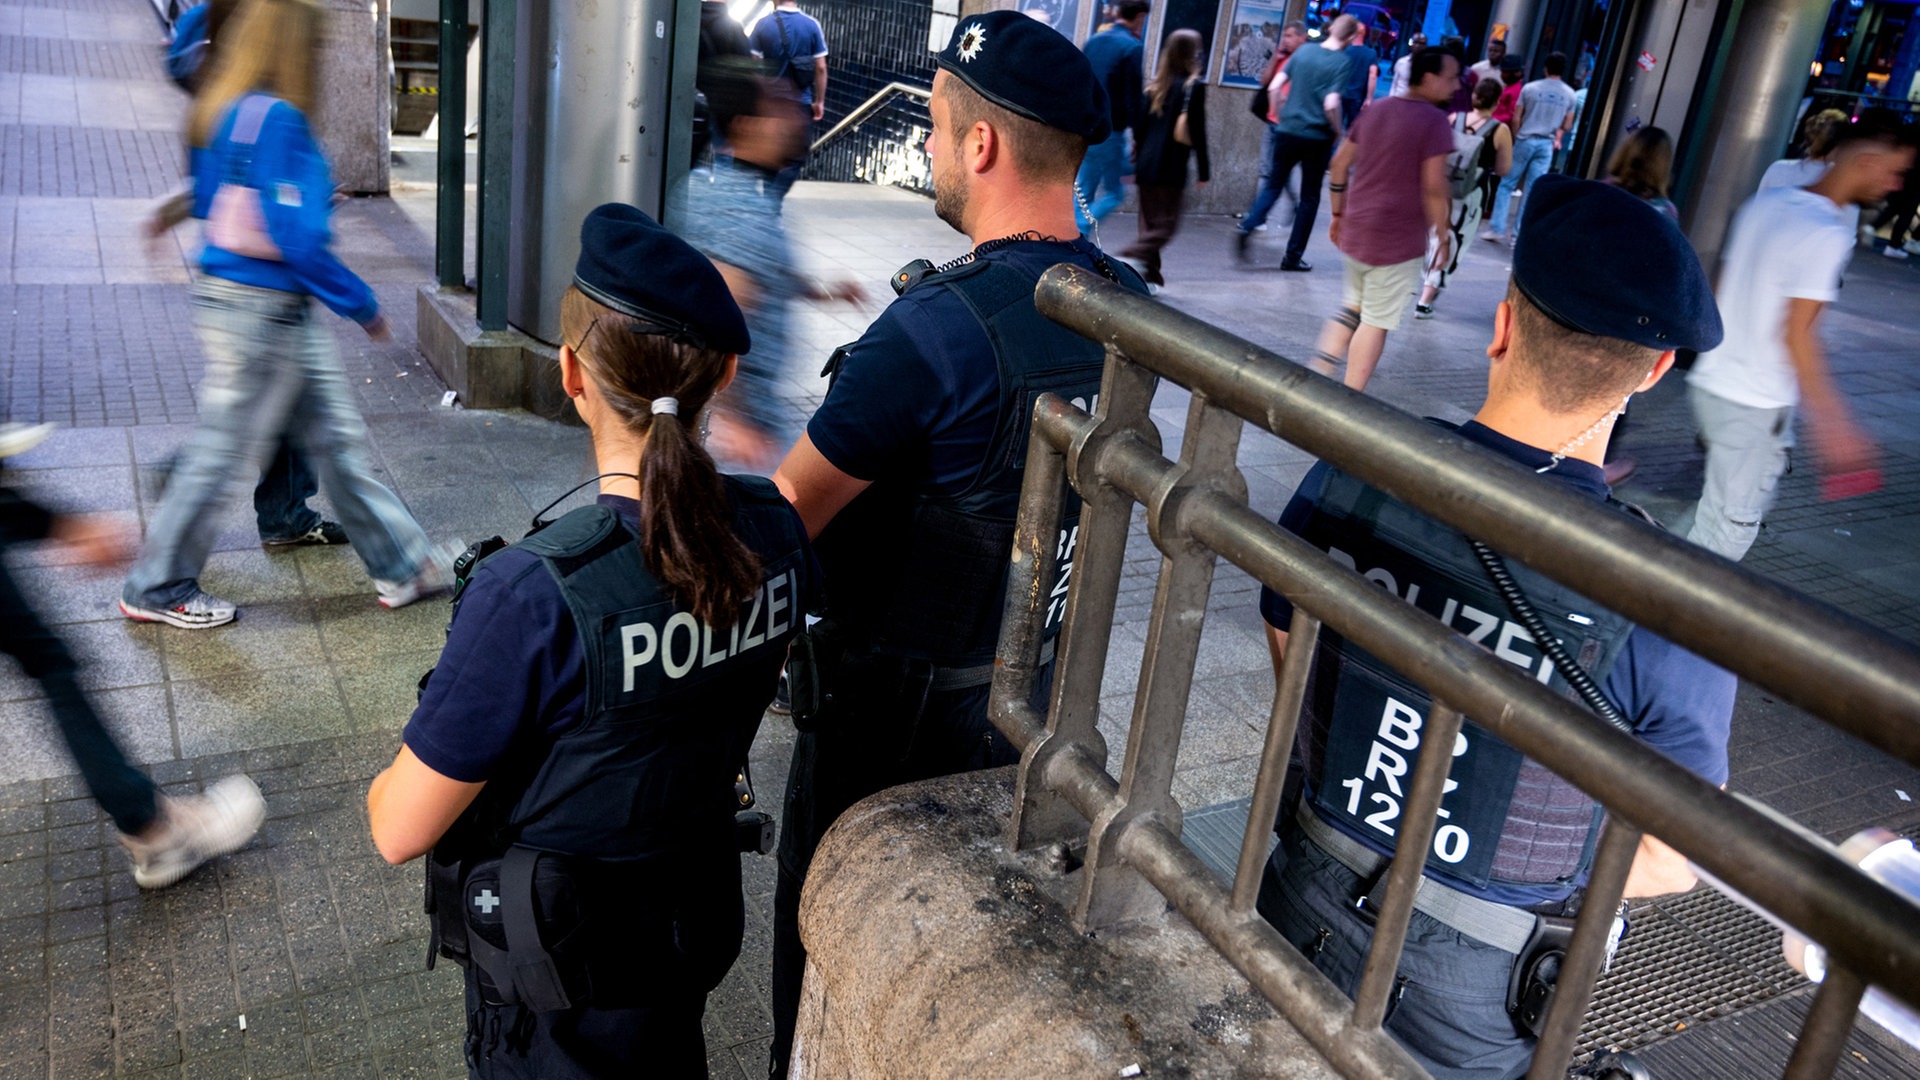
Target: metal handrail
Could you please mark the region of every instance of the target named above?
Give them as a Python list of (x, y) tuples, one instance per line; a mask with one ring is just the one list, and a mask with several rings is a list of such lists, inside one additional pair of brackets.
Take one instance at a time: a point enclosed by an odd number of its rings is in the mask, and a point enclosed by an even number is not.
[(931, 100), (931, 91), (926, 88), (903, 82), (895, 81), (886, 85), (849, 113), (810, 145), (810, 152), (817, 152), (825, 145), (846, 130), (860, 122), (877, 109), (886, 99), (895, 94), (903, 94), (927, 102)]
[[(1460, 438), (1077, 268), (1056, 267), (1039, 282), (1039, 310), (1109, 349), (1097, 417), (1047, 395), (1037, 404), (990, 714), (1023, 752), (1009, 843), (1016, 848), (1087, 838), (1076, 922), (1090, 930), (1149, 914), (1170, 900), (1322, 1053), (1351, 1076), (1421, 1075), (1379, 1026), (1440, 800), (1448, 755), (1421, 755), (1399, 824), (1404, 836), (1389, 870), (1369, 961), (1351, 1005), (1252, 909), (1320, 620), (1428, 690), (1435, 704), (1426, 722), (1442, 733), (1464, 716), (1599, 800), (1611, 811), (1532, 1076), (1563, 1075), (1596, 980), (1613, 913), (1644, 830), (1828, 949), (1833, 969), (1816, 1000), (1788, 1076), (1830, 1074), (1867, 982), (1920, 1006), (1920, 909), (1846, 862), (1831, 845), (1760, 806), (1721, 790), (1595, 716), (1251, 510), (1233, 460), (1242, 420), (1250, 421), (1565, 584), (1909, 762), (1920, 763), (1920, 652), (1856, 620), (1623, 515), (1608, 511)], [(1289, 597), (1296, 610), (1235, 883), (1224, 891), (1179, 844), (1179, 808), (1168, 793), (1216, 554)], [(1133, 502), (1141, 503), (1164, 560), (1120, 779), (1105, 771), (1107, 748), (1094, 722)], [(1084, 499), (1052, 697), (1044, 725), (1032, 706), (1067, 478)], [(1158, 376), (1187, 387), (1194, 397), (1179, 462), (1164, 460), (1148, 412)]]

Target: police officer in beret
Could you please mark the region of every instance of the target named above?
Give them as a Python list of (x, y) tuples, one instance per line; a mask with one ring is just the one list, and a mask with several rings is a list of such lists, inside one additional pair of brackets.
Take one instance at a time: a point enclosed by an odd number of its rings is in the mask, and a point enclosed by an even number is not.
[[(1647, 390), (1667, 373), (1679, 348), (1706, 349), (1719, 342), (1723, 330), (1705, 274), (1682, 233), (1658, 211), (1614, 186), (1550, 175), (1538, 180), (1514, 254), (1512, 284), (1495, 314), (1487, 398), (1457, 434), (1593, 501), (1612, 503), (1601, 466), (1608, 435), (1631, 395)], [(1436, 1078), (1520, 1077), (1529, 1066), (1555, 950), (1564, 950), (1603, 818), (1595, 801), (1471, 723), (1454, 745), (1450, 778), (1385, 1027)], [(1506, 591), (1465, 537), (1322, 462), (1310, 469), (1279, 524), (1356, 567), (1412, 604), (1567, 693), (1570, 677), (1520, 629), (1519, 606), (1530, 605), (1560, 637), (1589, 707), (1701, 775), (1724, 785), (1735, 678), (1714, 666), (1536, 573), (1487, 553), (1512, 576)], [(1266, 868), (1261, 913), (1347, 993), (1356, 992), (1370, 942), (1374, 890), (1395, 847), (1395, 827), (1431, 699), (1367, 653), (1328, 631), (1320, 638), (1285, 800), (1276, 828), (1282, 841)], [(1647, 836), (1627, 882), (1628, 897), (1682, 891), (1695, 882), (1683, 856)], [(1277, 668), (1285, 647), (1292, 605), (1269, 589), (1261, 598)], [(1581, 273), (1567, 272), (1567, 251), (1582, 252)], [(1611, 242), (1621, 234), (1643, 238), (1633, 246)]]
[[(811, 629), (789, 667), (798, 737), (782, 821), (775, 921), (773, 1076), (784, 1076), (804, 961), (797, 930), (798, 893), (816, 844), (838, 814), (860, 798), (898, 783), (1014, 762), (1018, 753), (988, 722), (986, 709), (1033, 400), (1048, 390), (1092, 409), (1100, 384), (1103, 348), (1038, 315), (1032, 298), (1039, 275), (1058, 263), (1086, 267), (1144, 295), (1139, 277), (1077, 232), (1072, 184), (1087, 147), (1109, 135), (1108, 105), (1085, 57), (1065, 37), (1021, 13), (1000, 10), (963, 19), (937, 60), (928, 143), (937, 214), (977, 246), (944, 267), (913, 263), (893, 278), (898, 297), (856, 342), (835, 353), (829, 394), (773, 478), (817, 538), (828, 598), (822, 622)], [(1062, 534), (1063, 567), (1072, 561), (1073, 521)]]
[(465, 968), (468, 1064), (474, 1077), (707, 1076), (701, 1021), (706, 996), (731, 966), (742, 943), (743, 917), (734, 781), (774, 692), (786, 648), (814, 591), (817, 569), (801, 520), (768, 480), (720, 475), (697, 437), (699, 414), (728, 383), (750, 342), (740, 311), (711, 262), (635, 208), (609, 203), (586, 217), (575, 278), (562, 300), (561, 384), (590, 430), (599, 472), (599, 498), (465, 568), (440, 662), (426, 680), (397, 758), (368, 792), (372, 834), (381, 854), (394, 864), (427, 854), (435, 952)]

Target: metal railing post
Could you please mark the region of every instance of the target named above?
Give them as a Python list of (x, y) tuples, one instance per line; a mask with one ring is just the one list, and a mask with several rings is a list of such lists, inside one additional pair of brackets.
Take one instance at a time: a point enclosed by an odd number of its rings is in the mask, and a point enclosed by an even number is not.
[(1395, 852), (1382, 883), (1373, 935), (1354, 1005), (1354, 1027), (1371, 1031), (1382, 1024), (1404, 944), (1416, 894), (1420, 886), (1462, 721), (1460, 714), (1435, 699), (1425, 721), (1420, 738), (1420, 752), (1399, 824)]
[(1281, 800), (1288, 764), (1292, 753), (1307, 680), (1322, 623), (1302, 607), (1294, 607), (1272, 709), (1233, 884), (1230, 909), (1237, 914), (1251, 913), (1256, 901)]
[(1822, 1080), (1833, 1075), (1854, 1024), (1857, 1010), (1866, 990), (1865, 982), (1846, 968), (1829, 968), (1815, 996), (1782, 1080)]
[[(1085, 819), (1057, 792), (1058, 782), (1048, 779), (1053, 760), (1064, 754), (1083, 756), (1100, 768), (1107, 762), (1107, 745), (1097, 726), (1100, 697), (1133, 505), (1127, 495), (1100, 481), (1080, 462), (1111, 439), (1142, 440), (1158, 451), (1160, 438), (1148, 415), (1157, 379), (1110, 348), (1094, 425), (1066, 449), (1066, 467), (1083, 499), (1064, 623), (1084, 628), (1078, 634), (1060, 636), (1045, 732), (1026, 747), (1018, 777), (1009, 834), (1015, 850), (1079, 838), (1084, 833)], [(1036, 407), (1036, 439), (1050, 416), (1085, 415), (1057, 397), (1044, 394)], [(1024, 706), (1023, 702), (1003, 701), (1006, 708)]]
[(1083, 930), (1099, 929), (1164, 912), (1167, 900), (1119, 855), (1116, 842), (1137, 820), (1154, 819), (1172, 835), (1179, 836), (1181, 812), (1171, 788), (1215, 566), (1215, 556), (1187, 533), (1187, 509), (1196, 491), (1220, 492), (1245, 501), (1246, 486), (1235, 464), (1243, 422), (1197, 393), (1192, 395), (1179, 464), (1161, 479), (1146, 502), (1150, 535), (1163, 553), (1120, 781), (1120, 800), (1092, 823), (1075, 922)]
[(1610, 814), (1600, 838), (1581, 909), (1568, 949), (1561, 963), (1554, 994), (1527, 1080), (1558, 1080), (1565, 1076), (1595, 987), (1606, 960), (1613, 924), (1642, 835), (1641, 830)]
[(483, 332), (507, 329), (507, 288), (510, 233), (515, 50), (518, 0), (486, 0), (481, 76), (482, 110), (479, 155), (480, 176), (477, 220), (478, 320)]
[(462, 287), (465, 282), (465, 171), (466, 59), (469, 0), (440, 0), (436, 228), (436, 278), (442, 288)]

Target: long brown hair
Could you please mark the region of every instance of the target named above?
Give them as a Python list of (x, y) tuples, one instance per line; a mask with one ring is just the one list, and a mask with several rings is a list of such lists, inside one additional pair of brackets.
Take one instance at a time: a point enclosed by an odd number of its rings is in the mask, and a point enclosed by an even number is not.
[(210, 70), (193, 104), (188, 130), (189, 146), (208, 147), (215, 131), (236, 100), (254, 90), (270, 92), (310, 116), (315, 105), (315, 69), (324, 9), (313, 0), (245, 0), (222, 28)]
[[(632, 332), (632, 321), (570, 286), (562, 299), (561, 328), (582, 366), (623, 425), (644, 438), (640, 468), (641, 548), (648, 569), (679, 595), (695, 616), (716, 629), (733, 625), (760, 585), (760, 558), (735, 534), (728, 497), (717, 467), (689, 425), (718, 389), (728, 369), (728, 354), (679, 344), (661, 335)], [(652, 413), (652, 401), (660, 397), (676, 398), (681, 414)]]
[(1667, 197), (1673, 158), (1673, 143), (1669, 134), (1659, 127), (1648, 126), (1636, 130), (1618, 147), (1608, 165), (1608, 177), (1625, 190), (1641, 198)]
[(1183, 83), (1197, 73), (1198, 57), (1201, 45), (1201, 38), (1198, 32), (1190, 29), (1181, 29), (1171, 33), (1163, 47), (1156, 75), (1147, 88), (1151, 113), (1161, 115), (1173, 87)]

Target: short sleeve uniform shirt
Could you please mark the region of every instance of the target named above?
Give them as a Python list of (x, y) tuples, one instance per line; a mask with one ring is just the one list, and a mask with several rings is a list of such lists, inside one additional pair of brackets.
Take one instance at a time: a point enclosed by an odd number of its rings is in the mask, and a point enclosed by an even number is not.
[(1790, 299), (1830, 302), (1838, 295), (1840, 277), (1855, 245), (1852, 211), (1804, 188), (1788, 186), (1765, 189), (1749, 199), (1735, 216), (1724, 252), (1716, 295), (1726, 333), (1720, 346), (1699, 356), (1689, 375), (1689, 384), (1734, 403), (1762, 409), (1789, 407), (1799, 403), (1799, 385), (1783, 340)]
[[(1725, 785), (1729, 774), (1727, 747), (1737, 682), (1732, 674), (1642, 627), (1635, 627), (1603, 682), (1602, 691), (1632, 725), (1638, 738), (1715, 785)], [(1549, 461), (1547, 452), (1512, 439), (1471, 421), (1457, 428), (1458, 434), (1534, 469)], [(1279, 519), (1280, 526), (1296, 533), (1304, 529), (1325, 482), (1329, 466), (1321, 462), (1312, 467)], [(1597, 500), (1605, 498), (1609, 490), (1599, 467), (1568, 458), (1543, 476)], [(1527, 905), (1552, 898), (1553, 889), (1494, 884), (1476, 892), (1497, 903)], [(1268, 625), (1285, 631), (1291, 620), (1292, 603), (1270, 589), (1262, 589), (1261, 612)]]
[[(404, 731), (404, 743), (425, 765), (444, 776), (463, 782), (485, 782), (502, 773), (510, 755), (544, 754), (551, 741), (585, 721), (587, 666), (576, 622), (557, 584), (538, 556), (511, 545), (481, 562), (462, 593), (440, 658)], [(818, 588), (819, 570), (809, 545), (802, 548), (796, 611), (805, 611)], [(616, 510), (630, 525), (638, 521), (640, 504), (630, 499), (602, 494), (597, 501)], [(766, 666), (765, 700), (771, 698), (783, 650), (771, 647)]]
[[(999, 375), (993, 347), (983, 326), (958, 295), (946, 288), (922, 286), (895, 299), (858, 341), (847, 347), (827, 396), (806, 427), (811, 442), (836, 469), (861, 480), (894, 482), (941, 494), (959, 494), (973, 481), (992, 438), (999, 404)], [(1062, 261), (1097, 270), (1098, 249), (1082, 238), (1070, 242), (1018, 241), (977, 257), (1010, 263), (1037, 280), (1046, 270)]]

